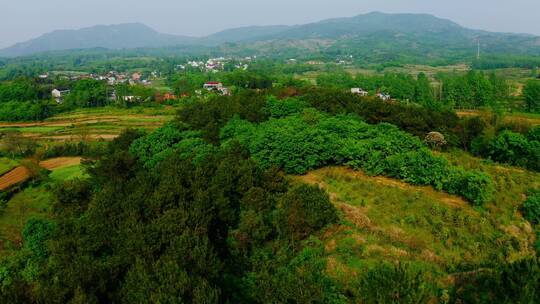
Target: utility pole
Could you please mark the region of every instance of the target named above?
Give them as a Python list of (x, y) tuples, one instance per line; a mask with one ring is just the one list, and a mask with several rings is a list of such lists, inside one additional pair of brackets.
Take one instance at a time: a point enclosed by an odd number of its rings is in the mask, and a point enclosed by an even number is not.
[(477, 47), (477, 60), (481, 59), (480, 58), (480, 40), (478, 37), (477, 44), (478, 42)]

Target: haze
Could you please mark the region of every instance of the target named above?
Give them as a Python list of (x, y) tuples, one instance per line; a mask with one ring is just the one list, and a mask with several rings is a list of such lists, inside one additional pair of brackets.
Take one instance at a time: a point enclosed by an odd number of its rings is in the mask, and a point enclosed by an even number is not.
[(280, 0), (264, 1), (242, 0), (199, 0), (195, 1), (159, 0), (139, 2), (123, 0), (95, 0), (91, 1), (53, 0), (42, 1), (36, 0), (1, 0), (2, 15), (0, 19), (0, 47), (4, 47), (33, 38), (50, 31), (58, 29), (74, 29), (101, 24), (115, 24), (129, 22), (142, 22), (163, 33), (200, 36), (229, 28), (250, 25), (299, 24), (322, 20), (327, 18), (352, 16), (373, 11), (379, 11), (391, 13), (429, 13), (441, 17), (450, 19), (466, 27), (501, 32), (519, 32), (540, 35), (540, 0), (457, 0), (449, 1), (415, 0), (406, 1), (402, 0)]

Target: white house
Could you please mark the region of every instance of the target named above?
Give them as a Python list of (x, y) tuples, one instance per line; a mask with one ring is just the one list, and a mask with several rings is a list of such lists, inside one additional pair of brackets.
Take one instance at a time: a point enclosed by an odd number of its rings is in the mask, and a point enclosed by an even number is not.
[(51, 93), (52, 97), (56, 100), (57, 103), (62, 103), (65, 95), (69, 94), (70, 91), (68, 90), (63, 90), (54, 89)]
[(217, 90), (221, 90), (223, 88), (223, 84), (220, 82), (206, 82), (203, 87), (207, 90), (210, 91)]
[(231, 93), (229, 89), (229, 88), (222, 86), (224, 85), (220, 82), (208, 82), (204, 84), (204, 89), (206, 89), (208, 91), (216, 91), (220, 93), (222, 94), (220, 95), (230, 95)]
[(137, 96), (123, 96), (123, 100), (127, 102), (139, 102), (141, 99), (141, 97)]
[(369, 93), (361, 88), (351, 88), (351, 92), (352, 94), (356, 94), (360, 96), (368, 96)]

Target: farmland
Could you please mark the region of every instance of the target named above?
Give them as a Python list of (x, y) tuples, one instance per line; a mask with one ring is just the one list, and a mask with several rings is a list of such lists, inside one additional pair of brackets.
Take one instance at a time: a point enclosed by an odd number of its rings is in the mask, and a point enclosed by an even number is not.
[(82, 141), (89, 140), (93, 141), (106, 140), (110, 140), (116, 137), (123, 130), (127, 128), (137, 128), (149, 130), (154, 130), (173, 118), (175, 112), (174, 108), (161, 107), (159, 108), (140, 108), (132, 110), (128, 109), (108, 108), (81, 110), (74, 111), (52, 117), (42, 122), (5, 123), (0, 123), (0, 132), (18, 131), (24, 136), (37, 141)]

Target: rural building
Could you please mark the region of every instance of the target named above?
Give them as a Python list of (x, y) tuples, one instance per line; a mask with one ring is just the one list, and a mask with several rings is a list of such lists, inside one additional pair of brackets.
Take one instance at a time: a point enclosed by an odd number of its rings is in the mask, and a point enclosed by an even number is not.
[(139, 96), (123, 96), (123, 100), (127, 102), (139, 102), (141, 101), (141, 97)]
[(392, 97), (388, 94), (384, 93), (379, 93), (378, 92), (377, 97), (384, 101), (390, 100), (391, 98)]
[(62, 103), (65, 96), (65, 95), (69, 94), (70, 91), (68, 90), (61, 90), (55, 89), (51, 91), (51, 94), (54, 99), (55, 99), (57, 103)]
[(223, 88), (223, 84), (220, 82), (206, 82), (203, 87), (207, 90), (210, 91), (215, 91), (219, 90)]
[(203, 87), (208, 91), (212, 92), (218, 92), (222, 95), (230, 95), (230, 91), (229, 88), (222, 86), (224, 85), (220, 82), (206, 82)]
[(360, 96), (368, 96), (369, 93), (361, 88), (351, 88), (351, 92), (352, 94), (356, 94)]

